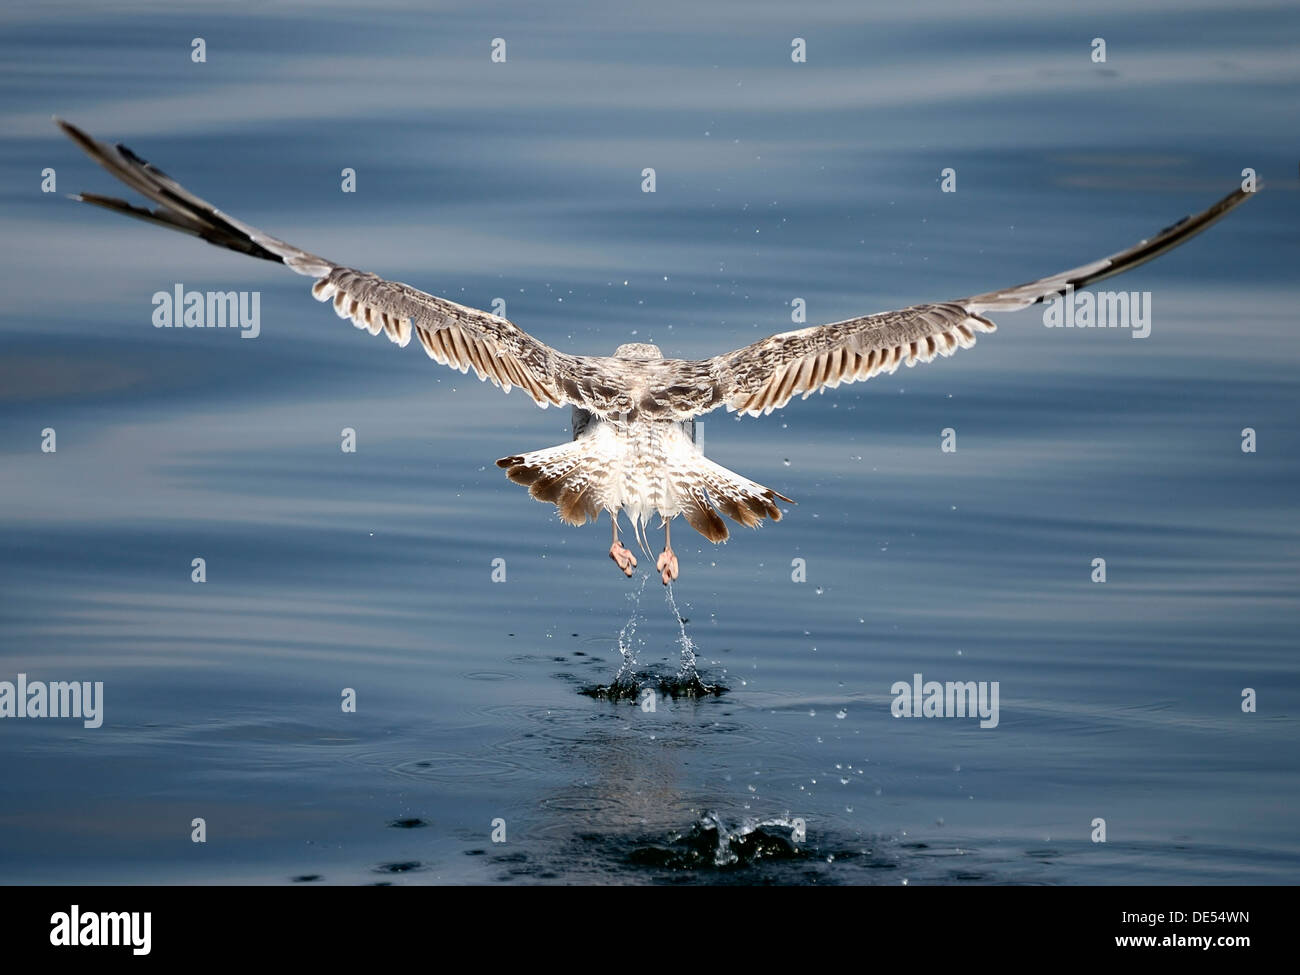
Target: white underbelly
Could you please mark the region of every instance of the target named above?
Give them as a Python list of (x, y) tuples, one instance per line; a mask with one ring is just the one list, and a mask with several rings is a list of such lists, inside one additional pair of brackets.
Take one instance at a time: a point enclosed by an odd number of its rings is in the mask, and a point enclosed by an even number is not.
[(674, 517), (682, 511), (672, 486), (671, 470), (690, 463), (690, 457), (698, 452), (688, 433), (686, 424), (660, 421), (627, 424), (593, 418), (578, 439), (590, 439), (593, 452), (603, 460), (604, 472), (596, 484), (598, 505), (610, 512), (623, 511), (634, 522), (648, 524), (655, 515), (665, 519)]

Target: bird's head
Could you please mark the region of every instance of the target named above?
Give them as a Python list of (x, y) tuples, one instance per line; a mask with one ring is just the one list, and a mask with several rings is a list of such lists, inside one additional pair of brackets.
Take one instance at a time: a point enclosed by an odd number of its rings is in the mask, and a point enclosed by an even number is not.
[(614, 357), (623, 359), (644, 360), (656, 360), (664, 358), (658, 346), (646, 343), (627, 343), (621, 345), (615, 350)]

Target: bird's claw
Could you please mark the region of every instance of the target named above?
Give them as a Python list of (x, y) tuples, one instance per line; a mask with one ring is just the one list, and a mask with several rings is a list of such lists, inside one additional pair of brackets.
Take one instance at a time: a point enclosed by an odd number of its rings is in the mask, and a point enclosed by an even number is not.
[(679, 564), (675, 553), (670, 549), (665, 549), (658, 558), (656, 568), (661, 574), (663, 584), (668, 585), (670, 581), (678, 579), (679, 573)]
[(611, 546), (609, 553), (611, 558), (627, 577), (631, 577), (634, 573), (637, 563), (636, 559), (632, 552), (623, 546), (616, 540)]

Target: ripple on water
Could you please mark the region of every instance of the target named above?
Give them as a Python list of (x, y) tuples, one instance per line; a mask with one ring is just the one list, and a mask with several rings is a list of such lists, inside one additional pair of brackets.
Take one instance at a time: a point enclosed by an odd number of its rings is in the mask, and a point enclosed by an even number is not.
[(462, 783), (468, 780), (475, 780), (510, 777), (520, 772), (522, 768), (519, 763), (503, 758), (488, 758), (464, 755), (445, 754), (428, 756), (398, 763), (388, 768), (393, 773), (421, 780), (455, 784)]
[(554, 811), (579, 813), (584, 815), (611, 814), (622, 809), (625, 803), (615, 796), (595, 794), (590, 792), (578, 792), (570, 794), (561, 794), (542, 799), (539, 804), (544, 808)]
[[(481, 713), (497, 719), (497, 731), (510, 730), (515, 733), (515, 737), (536, 738), (574, 743), (585, 742), (593, 737), (593, 727), (600, 728), (608, 723), (609, 715), (602, 713), (594, 713), (589, 706), (568, 708), (564, 707), (549, 707), (530, 704), (491, 705), (481, 709)], [(523, 735), (518, 734), (521, 728), (525, 730)]]

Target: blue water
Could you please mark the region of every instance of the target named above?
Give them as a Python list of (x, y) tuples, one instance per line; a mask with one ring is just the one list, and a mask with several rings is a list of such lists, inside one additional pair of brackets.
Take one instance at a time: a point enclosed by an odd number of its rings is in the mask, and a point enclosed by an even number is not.
[[(8, 4), (0, 17), (0, 194), (5, 308), (0, 325), (0, 679), (103, 681), (105, 721), (0, 719), (0, 882), (643, 883), (647, 882), (1180, 884), (1293, 882), (1297, 869), (1300, 578), (1296, 161), (1300, 156), (1300, 16), (1290, 4), (1115, 4), (700, 5), (672, 0), (652, 5), (507, 4), (431, 10), (414, 2), (298, 8)], [(65, 200), (70, 191), (123, 192), (49, 124), (56, 113), (139, 153), (227, 211), (316, 252), (481, 308), (502, 297), (512, 320), (561, 350), (607, 354), (624, 341), (654, 341), (671, 357), (705, 357), (791, 327), (790, 300), (805, 297), (810, 324), (1008, 285), (1113, 252), (1220, 198), (1253, 167), (1266, 189), (1200, 238), (1107, 286), (1152, 292), (1153, 331), (1044, 329), (1039, 308), (998, 316), (1000, 330), (952, 358), (814, 397), (761, 420), (706, 416), (703, 443), (712, 458), (795, 499), (784, 520), (715, 548), (678, 523), (676, 600), (705, 679), (728, 688), (721, 696), (659, 701), (656, 711), (582, 694), (618, 672), (622, 630), (642, 675), (676, 671), (682, 632), (658, 580), (624, 579), (607, 559), (607, 523), (574, 530), (503, 477), (494, 459), (566, 440), (569, 420), (357, 331), (309, 299), (307, 278)], [(152, 328), (153, 292), (259, 289), (263, 334)], [(891, 685), (924, 679), (999, 682), (1001, 722), (893, 718)], [(791, 38), (807, 39), (808, 63), (790, 62)], [(357, 170), (357, 193), (339, 192), (343, 167)], [(56, 169), (58, 194), (39, 192), (44, 168)], [(207, 63), (190, 61), (191, 38), (207, 40)], [(357, 430), (357, 453), (340, 451), (341, 428)], [(1089, 60), (1093, 37), (1107, 39), (1106, 64)], [(957, 170), (957, 193), (939, 192), (944, 167)], [(493, 37), (507, 40), (507, 62), (488, 59)], [(643, 168), (656, 168), (657, 193), (641, 193)], [(190, 842), (193, 818), (206, 820), (207, 843)]]

